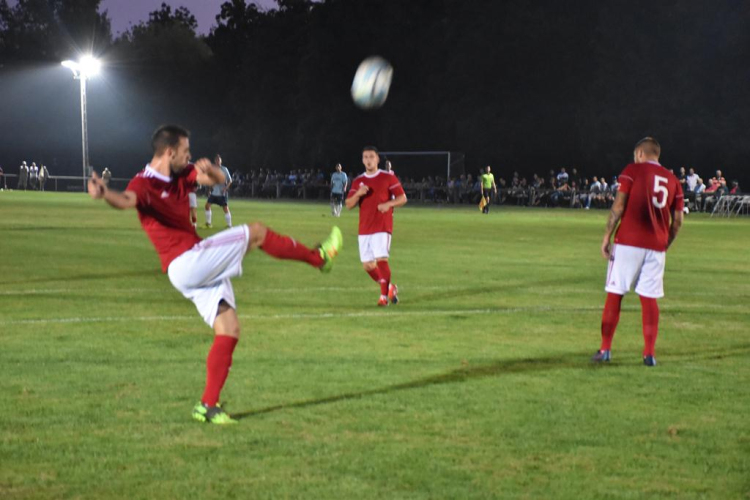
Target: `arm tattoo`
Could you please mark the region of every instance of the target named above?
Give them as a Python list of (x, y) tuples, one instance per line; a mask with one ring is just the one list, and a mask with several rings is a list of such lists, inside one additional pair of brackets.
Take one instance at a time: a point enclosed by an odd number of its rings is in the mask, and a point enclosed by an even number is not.
[(618, 223), (621, 217), (621, 213), (617, 213), (613, 208), (609, 215), (606, 227), (606, 233), (611, 235)]

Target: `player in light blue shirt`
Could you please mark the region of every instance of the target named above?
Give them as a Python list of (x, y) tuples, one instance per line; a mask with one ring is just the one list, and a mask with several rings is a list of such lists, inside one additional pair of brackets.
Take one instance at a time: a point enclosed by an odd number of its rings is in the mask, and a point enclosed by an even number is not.
[(349, 181), (347, 175), (342, 170), (341, 164), (336, 164), (336, 172), (333, 173), (331, 177), (331, 205), (332, 215), (335, 217), (340, 217), (344, 197), (347, 191)]
[(232, 183), (232, 178), (228, 169), (223, 165), (221, 156), (217, 154), (214, 160), (214, 164), (220, 168), (225, 175), (225, 184), (215, 184), (212, 188), (205, 206), (206, 226), (208, 228), (212, 227), (212, 217), (211, 204), (217, 204), (223, 208), (226, 223), (228, 227), (232, 228), (232, 220), (228, 205), (228, 192), (229, 188)]

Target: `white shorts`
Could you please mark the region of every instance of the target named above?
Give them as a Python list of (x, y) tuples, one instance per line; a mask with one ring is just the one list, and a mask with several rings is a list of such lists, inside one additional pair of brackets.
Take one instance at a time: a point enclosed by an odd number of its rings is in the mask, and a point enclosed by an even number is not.
[(358, 235), (361, 262), (371, 262), (381, 258), (388, 258), (389, 256), (391, 240), (391, 234), (384, 232), (367, 235)]
[(189, 207), (192, 208), (197, 208), (198, 204), (197, 203), (197, 197), (195, 192), (190, 192), (189, 194), (188, 192), (189, 203)]
[(607, 292), (624, 295), (635, 285), (635, 291), (638, 295), (649, 298), (660, 298), (664, 296), (663, 285), (666, 252), (661, 252), (653, 250), (624, 245), (614, 244), (612, 249), (605, 288)]
[(198, 243), (170, 263), (167, 273), (173, 286), (187, 298), (193, 302), (206, 323), (212, 327), (217, 315), (219, 303), (223, 300), (231, 307), (236, 309), (234, 294), (230, 278), (242, 275), (242, 261), (249, 245), (250, 231), (248, 225), (241, 225), (218, 233)]

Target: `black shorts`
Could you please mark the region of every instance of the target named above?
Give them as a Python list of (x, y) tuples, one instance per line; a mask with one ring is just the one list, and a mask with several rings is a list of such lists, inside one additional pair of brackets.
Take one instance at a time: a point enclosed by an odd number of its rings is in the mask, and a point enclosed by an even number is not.
[(331, 200), (336, 203), (342, 203), (343, 199), (343, 193), (331, 193)]
[(226, 195), (220, 196), (209, 195), (207, 202), (207, 203), (211, 204), (215, 204), (220, 206), (225, 207), (228, 205), (228, 200)]

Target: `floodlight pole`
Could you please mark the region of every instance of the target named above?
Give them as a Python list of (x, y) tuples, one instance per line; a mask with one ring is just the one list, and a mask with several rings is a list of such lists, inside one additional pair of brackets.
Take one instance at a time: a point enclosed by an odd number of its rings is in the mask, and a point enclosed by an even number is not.
[(82, 162), (83, 184), (83, 191), (86, 192), (87, 188), (87, 179), (90, 166), (89, 162), (88, 141), (87, 112), (86, 83), (89, 77), (97, 73), (99, 64), (92, 56), (85, 56), (78, 62), (67, 60), (62, 62), (61, 64), (72, 71), (74, 78), (80, 81), (81, 106), (82, 140)]
[(82, 142), (83, 172), (83, 191), (86, 192), (87, 188), (87, 172), (89, 163), (88, 144), (87, 117), (86, 85), (86, 77), (84, 74), (80, 74), (78, 78), (80, 81), (81, 107), (82, 131)]

